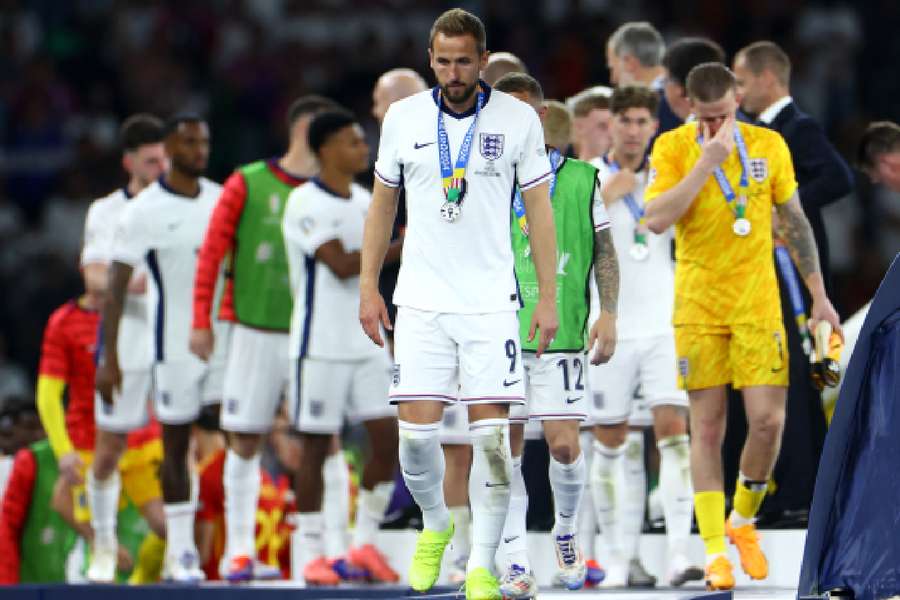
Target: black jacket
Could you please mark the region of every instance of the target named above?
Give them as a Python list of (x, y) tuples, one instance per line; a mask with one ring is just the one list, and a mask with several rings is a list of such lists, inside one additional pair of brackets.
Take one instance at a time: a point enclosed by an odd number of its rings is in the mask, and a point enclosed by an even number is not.
[(853, 175), (851, 169), (830, 143), (818, 123), (791, 102), (780, 111), (768, 127), (781, 133), (789, 147), (799, 187), (799, 197), (805, 213), (812, 227), (818, 248), (825, 285), (830, 291), (829, 249), (821, 209), (848, 194), (853, 188)]

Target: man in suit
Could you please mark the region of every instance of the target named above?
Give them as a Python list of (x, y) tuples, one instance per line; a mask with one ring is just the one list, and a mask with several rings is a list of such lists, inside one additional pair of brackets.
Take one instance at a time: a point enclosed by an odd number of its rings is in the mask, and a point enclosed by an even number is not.
[[(828, 141), (821, 127), (810, 117), (796, 107), (789, 93), (790, 60), (784, 51), (772, 42), (760, 41), (741, 49), (735, 56), (734, 67), (742, 110), (756, 118), (758, 124), (775, 129), (785, 138), (793, 160), (801, 204), (813, 230), (820, 257), (821, 270), (826, 288), (830, 290), (829, 251), (822, 214), (823, 207), (836, 201), (852, 190), (852, 174), (848, 166)], [(785, 445), (773, 474), (777, 489), (762, 507), (761, 520), (801, 523), (809, 507), (826, 429), (826, 422), (819, 391), (811, 384), (809, 363), (804, 353), (800, 329), (792, 314), (789, 280), (796, 277), (794, 268), (778, 262), (778, 272), (790, 361), (790, 378), (784, 439)], [(809, 299), (800, 286), (805, 306), (809, 306)]]
[(830, 288), (829, 251), (821, 209), (851, 192), (853, 183), (852, 172), (847, 164), (828, 141), (821, 127), (808, 115), (798, 109), (790, 96), (789, 83), (791, 65), (788, 57), (780, 47), (770, 41), (759, 41), (741, 49), (736, 55), (734, 63), (742, 109), (750, 115), (755, 115), (760, 123), (781, 133), (790, 149), (799, 185), (800, 200), (814, 232), (826, 288)]
[[(662, 60), (662, 65), (665, 73), (664, 88), (664, 93), (666, 101), (679, 120), (679, 125), (690, 117), (692, 111), (690, 101), (688, 97), (686, 82), (688, 73), (696, 66), (703, 63), (712, 62), (725, 63), (725, 53), (719, 44), (706, 38), (696, 37), (679, 38), (666, 50)], [(742, 120), (739, 114), (737, 119)]]
[(657, 116), (659, 122), (658, 135), (682, 124), (683, 119), (676, 115), (668, 103), (663, 91), (666, 83), (665, 72), (661, 62), (665, 51), (664, 42), (659, 32), (649, 22), (627, 22), (618, 28), (610, 37), (607, 44), (607, 65), (610, 71), (610, 81), (614, 86), (637, 85), (644, 85), (658, 92), (660, 100)]

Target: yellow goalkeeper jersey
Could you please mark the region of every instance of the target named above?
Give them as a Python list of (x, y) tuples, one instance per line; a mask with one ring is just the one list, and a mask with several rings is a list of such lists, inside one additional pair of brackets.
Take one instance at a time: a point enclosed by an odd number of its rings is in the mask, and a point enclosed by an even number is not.
[[(798, 188), (789, 151), (781, 135), (772, 130), (743, 123), (737, 123), (746, 145), (749, 160), (746, 217), (753, 225), (750, 234), (741, 238), (732, 230), (735, 220), (734, 203), (728, 204), (714, 176), (710, 176), (686, 212), (676, 224), (676, 267), (674, 324), (722, 326), (781, 319), (780, 299), (773, 258), (772, 212), (775, 205), (787, 202)], [(697, 122), (692, 122), (662, 134), (655, 142), (650, 160), (650, 181), (645, 194), (645, 202), (649, 203), (681, 181), (693, 167), (701, 155)], [(735, 193), (740, 194), (739, 183), (742, 169), (737, 147), (721, 166)]]

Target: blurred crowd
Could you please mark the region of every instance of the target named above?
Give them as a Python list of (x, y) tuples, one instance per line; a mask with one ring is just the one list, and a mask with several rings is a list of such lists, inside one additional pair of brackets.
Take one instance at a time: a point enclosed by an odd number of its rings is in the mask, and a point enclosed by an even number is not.
[[(207, 115), (215, 138), (210, 174), (221, 182), (235, 165), (282, 150), (285, 107), (296, 96), (313, 91), (335, 99), (364, 117), (374, 142), (378, 127), (370, 116), (372, 84), (379, 73), (397, 66), (411, 66), (431, 80), (423, 44), (434, 15), (450, 5), (436, 0), (183, 0), (179, 2), (144, 0), (0, 0), (0, 290), (0, 397), (31, 395), (43, 326), (52, 309), (78, 293), (81, 285), (76, 266), (88, 202), (123, 183), (116, 140), (117, 125), (125, 115), (144, 110), (164, 116), (188, 109)], [(462, 4), (481, 15), (488, 29), (489, 49), (512, 51), (526, 61), (550, 97), (564, 98), (590, 85), (609, 82), (603, 47), (610, 33), (625, 20), (641, 19), (653, 22), (668, 39), (695, 33), (719, 40), (729, 54), (747, 43), (764, 37), (780, 43), (792, 58), (794, 71), (791, 88), (797, 104), (823, 124), (831, 140), (849, 161), (863, 125), (874, 118), (900, 121), (900, 78), (893, 76), (900, 53), (900, 4), (886, 0), (858, 3), (828, 1), (730, 2), (695, 0), (679, 3), (530, 0), (511, 2), (476, 0)], [(870, 298), (900, 243), (900, 200), (884, 189), (873, 189), (863, 177), (857, 177), (855, 193), (825, 210), (838, 310), (846, 317)]]

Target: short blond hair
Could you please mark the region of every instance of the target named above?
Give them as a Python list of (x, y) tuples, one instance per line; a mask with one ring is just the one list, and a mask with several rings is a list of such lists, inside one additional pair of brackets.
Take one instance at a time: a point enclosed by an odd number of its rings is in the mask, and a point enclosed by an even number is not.
[(542, 103), (545, 111), (543, 126), (545, 141), (547, 145), (563, 151), (569, 146), (571, 142), (572, 124), (573, 116), (566, 104), (556, 100), (547, 100)]

